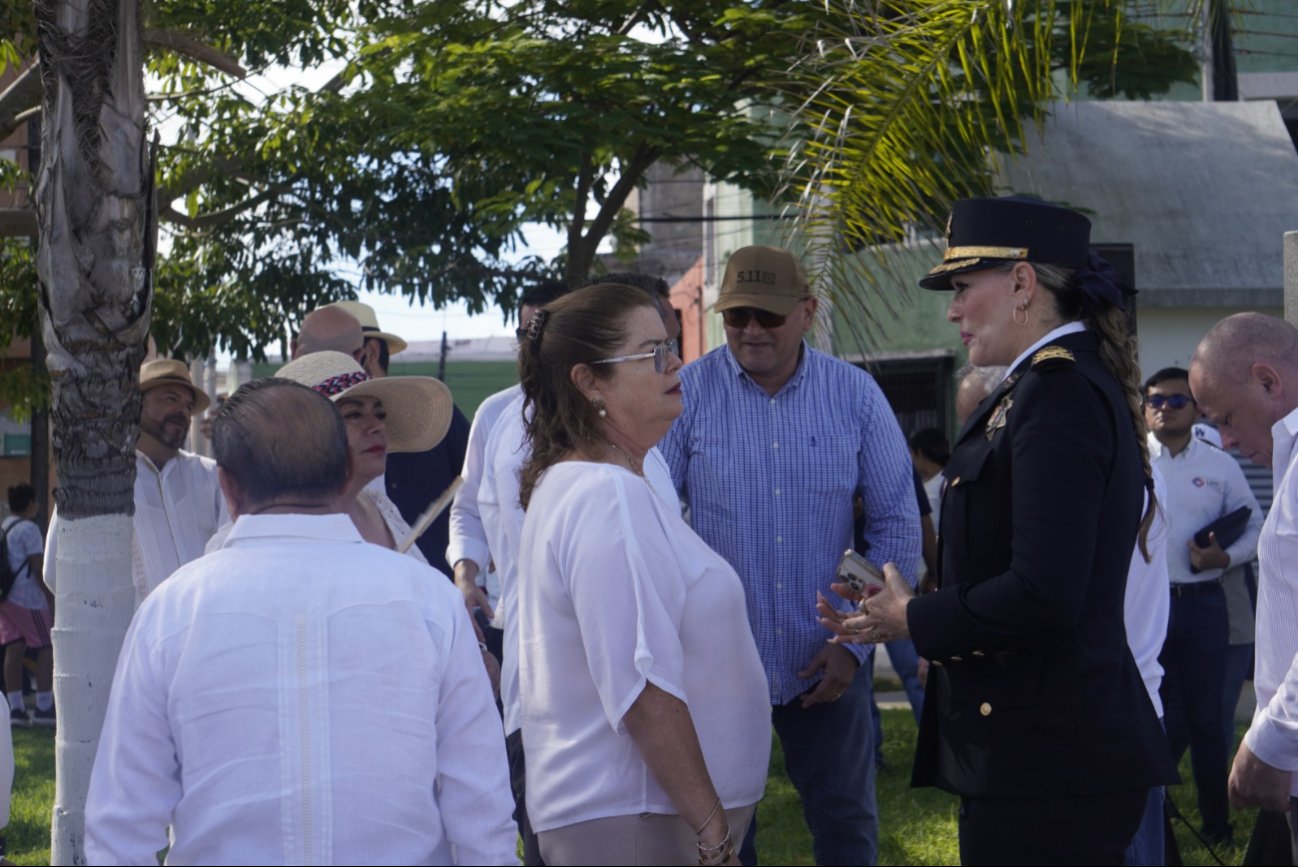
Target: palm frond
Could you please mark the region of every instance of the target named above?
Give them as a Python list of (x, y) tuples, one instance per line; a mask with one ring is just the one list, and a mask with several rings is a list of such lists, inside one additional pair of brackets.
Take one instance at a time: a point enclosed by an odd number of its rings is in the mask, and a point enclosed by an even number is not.
[(827, 0), (819, 29), (808, 36), (802, 61), (791, 71), (800, 94), (786, 145), (781, 196), (792, 238), (806, 253), (810, 275), (833, 306), (852, 312), (838, 321), (855, 323), (851, 338), (865, 349), (893, 319), (910, 292), (919, 260), (931, 261), (942, 223), (956, 198), (993, 192), (992, 152), (1020, 153), (1033, 123), (1043, 120), (1053, 101), (1071, 95), (1082, 75), (1095, 73), (1097, 60), (1086, 53), (1093, 44), (1114, 54), (1127, 24), (1119, 0)]

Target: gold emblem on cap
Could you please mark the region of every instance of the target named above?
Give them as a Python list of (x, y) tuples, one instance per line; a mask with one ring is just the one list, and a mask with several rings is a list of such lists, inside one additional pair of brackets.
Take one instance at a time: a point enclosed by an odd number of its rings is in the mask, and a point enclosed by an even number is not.
[(1028, 258), (1028, 249), (1024, 248), (989, 246), (950, 246), (944, 254), (944, 261), (969, 258), (990, 258), (1022, 260)]
[(985, 435), (988, 441), (992, 440), (996, 432), (1005, 426), (1008, 412), (1013, 405), (1013, 401), (1011, 397), (1007, 395), (1000, 403), (992, 415), (987, 422), (985, 428)]
[(978, 264), (982, 260), (977, 258), (962, 260), (940, 263), (929, 270), (929, 275), (935, 275), (959, 269)]

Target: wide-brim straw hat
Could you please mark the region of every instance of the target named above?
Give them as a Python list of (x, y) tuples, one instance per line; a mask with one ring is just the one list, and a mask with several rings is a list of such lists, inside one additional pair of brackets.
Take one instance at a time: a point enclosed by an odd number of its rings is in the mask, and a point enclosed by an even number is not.
[(351, 301), (338, 301), (326, 306), (336, 307), (345, 311), (357, 319), (361, 326), (364, 339), (379, 338), (386, 342), (389, 355), (395, 355), (408, 347), (407, 342), (398, 336), (381, 330), (378, 323), (376, 314), (372, 307), (361, 302)]
[(191, 390), (194, 397), (193, 415), (201, 414), (211, 403), (209, 396), (193, 383), (188, 365), (181, 361), (173, 359), (156, 359), (145, 363), (140, 367), (139, 388), (141, 394), (158, 387), (166, 385), (180, 385)]
[(335, 402), (351, 397), (369, 396), (381, 401), (386, 412), (387, 443), (389, 452), (416, 452), (429, 450), (441, 442), (449, 429), (453, 412), (453, 400), (449, 388), (433, 377), (408, 376), (373, 378), (349, 355), (333, 351), (322, 351), (303, 356), (281, 367), (274, 375), (301, 383), (325, 395)]

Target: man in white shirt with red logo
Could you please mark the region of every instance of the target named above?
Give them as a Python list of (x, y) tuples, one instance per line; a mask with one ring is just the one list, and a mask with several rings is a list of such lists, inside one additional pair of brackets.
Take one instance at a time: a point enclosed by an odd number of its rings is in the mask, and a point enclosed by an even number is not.
[[(1170, 580), (1170, 617), (1159, 661), (1166, 672), (1161, 687), (1169, 743), (1176, 763), (1189, 746), (1204, 838), (1214, 844), (1231, 839), (1227, 794), (1227, 737), (1222, 725), (1229, 623), (1223, 573), (1232, 565), (1250, 562), (1255, 556), (1263, 516), (1238, 463), (1224, 451), (1195, 437), (1192, 429), (1198, 413), (1184, 368), (1170, 367), (1155, 372), (1144, 384), (1144, 398), (1151, 464), (1159, 470), (1168, 488), (1168, 497), (1160, 501), (1168, 523), (1167, 564)], [(1243, 507), (1250, 511), (1246, 527), (1236, 538), (1217, 539), (1213, 533), (1202, 547), (1194, 538), (1203, 527)]]
[(1292, 829), (1298, 786), (1298, 568), (1298, 329), (1283, 320), (1254, 313), (1240, 313), (1222, 320), (1201, 340), (1191, 364), (1190, 385), (1202, 411), (1216, 424), (1226, 448), (1235, 446), (1256, 464), (1272, 467), (1275, 485), (1273, 503), (1262, 530), (1258, 548), (1260, 569), (1257, 620), (1255, 682), (1258, 709), (1235, 759), (1229, 781), (1230, 799), (1236, 807), (1253, 806), (1290, 815)]

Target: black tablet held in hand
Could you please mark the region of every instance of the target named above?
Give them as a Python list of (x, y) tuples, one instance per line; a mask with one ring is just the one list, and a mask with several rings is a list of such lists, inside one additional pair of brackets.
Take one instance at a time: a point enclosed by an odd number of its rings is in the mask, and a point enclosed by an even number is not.
[[(1242, 534), (1247, 526), (1252, 511), (1248, 506), (1243, 506), (1209, 523), (1196, 532), (1193, 537), (1196, 546), (1202, 548), (1207, 547), (1211, 542), (1209, 535), (1214, 533), (1218, 544), (1223, 550), (1234, 543)], [(1199, 572), (1196, 568), (1191, 567), (1191, 572)]]

